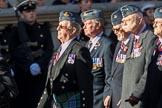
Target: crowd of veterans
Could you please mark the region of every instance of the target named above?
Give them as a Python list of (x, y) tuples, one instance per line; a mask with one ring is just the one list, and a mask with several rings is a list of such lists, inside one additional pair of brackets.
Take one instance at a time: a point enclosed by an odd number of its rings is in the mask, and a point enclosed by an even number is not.
[[(60, 43), (56, 47), (53, 42), (48, 23), (39, 23), (37, 20), (36, 5), (36, 1), (32, 0), (23, 0), (17, 4), (15, 11), (18, 22), (15, 27), (8, 26), (0, 32), (0, 108), (162, 108), (162, 26), (162, 7), (156, 8), (152, 5), (148, 5), (142, 9), (134, 5), (125, 5), (114, 11), (111, 15), (111, 20), (113, 36), (107, 35), (104, 30), (104, 14), (102, 10), (96, 9), (89, 9), (76, 13), (71, 11), (63, 10), (59, 13), (59, 20), (57, 28), (57, 39)], [(149, 24), (143, 16), (148, 13), (153, 13), (150, 16), (150, 21)]]

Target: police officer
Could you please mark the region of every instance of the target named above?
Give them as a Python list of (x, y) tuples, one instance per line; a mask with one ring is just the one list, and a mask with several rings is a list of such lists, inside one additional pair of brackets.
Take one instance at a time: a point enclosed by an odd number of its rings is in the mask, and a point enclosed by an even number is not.
[(16, 11), (18, 11), (19, 15), (20, 18), (16, 28), (14, 28), (11, 34), (12, 39), (11, 42), (11, 48), (10, 46), (11, 51), (11, 55), (14, 62), (14, 64), (15, 78), (18, 85), (19, 91), (20, 93), (18, 97), (14, 103), (14, 107), (17, 108), (21, 108), (19, 107), (26, 108), (35, 108), (43, 91), (45, 83), (49, 61), (52, 54), (53, 49), (53, 45), (49, 29), (48, 27), (44, 25), (37, 22), (36, 5), (36, 1), (30, 0), (26, 0), (21, 2), (16, 6)]
[(92, 9), (81, 13), (81, 17), (84, 24), (83, 28), (84, 30), (85, 35), (89, 37), (90, 39), (87, 44), (87, 48), (88, 47), (91, 54), (91, 56), (93, 60), (93, 64), (92, 73), (94, 78), (93, 83), (93, 95), (94, 97), (93, 108), (103, 108), (104, 106), (103, 101), (107, 95), (109, 87), (108, 82), (110, 77), (111, 67), (113, 57), (115, 46), (110, 38), (107, 37), (103, 30), (104, 29), (103, 26), (104, 22), (103, 21), (103, 12), (100, 10), (96, 9)]
[(118, 43), (115, 50), (113, 61), (111, 72), (111, 75), (110, 88), (108, 92), (108, 95), (104, 102), (104, 106), (107, 107), (115, 108), (119, 108), (121, 96), (122, 86), (122, 82), (123, 74), (124, 64), (126, 60), (126, 54), (128, 51), (129, 44), (132, 42), (133, 38), (133, 37), (130, 33), (126, 32), (122, 29), (122, 15), (120, 10), (115, 10), (111, 15), (111, 21), (113, 28), (113, 30), (116, 35), (119, 42)]
[(55, 108), (55, 106), (57, 106), (56, 108), (92, 108), (93, 106), (93, 77), (91, 73), (92, 67), (92, 60), (89, 52), (87, 48), (83, 46), (78, 42), (77, 37), (80, 33), (81, 29), (81, 27), (79, 23), (79, 16), (78, 16), (70, 11), (61, 11), (60, 14), (59, 19), (59, 23), (57, 28), (58, 34), (57, 38), (61, 41), (61, 45), (58, 51), (51, 60), (48, 71), (48, 73), (46, 85), (44, 92), (38, 104), (38, 108)]

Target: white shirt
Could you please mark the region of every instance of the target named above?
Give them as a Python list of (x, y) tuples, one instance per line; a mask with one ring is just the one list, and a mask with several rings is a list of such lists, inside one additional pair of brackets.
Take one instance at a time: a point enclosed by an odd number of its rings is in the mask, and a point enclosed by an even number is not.
[(91, 52), (98, 41), (101, 37), (103, 33), (102, 31), (98, 36), (95, 37), (90, 39), (89, 41), (93, 42), (92, 43), (92, 45), (90, 49), (88, 50)]
[(61, 50), (59, 55), (59, 59), (60, 58), (69, 45), (76, 37), (73, 38), (62, 44), (61, 45)]

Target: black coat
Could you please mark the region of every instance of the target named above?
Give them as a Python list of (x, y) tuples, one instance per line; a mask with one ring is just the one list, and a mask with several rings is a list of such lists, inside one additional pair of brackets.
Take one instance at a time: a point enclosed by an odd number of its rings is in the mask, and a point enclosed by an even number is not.
[[(18, 85), (20, 92), (19, 96), (15, 102), (16, 106), (17, 107), (21, 107), (26, 108), (24, 107), (31, 108), (36, 107), (36, 105), (40, 98), (44, 88), (47, 73), (48, 67), (49, 62), (52, 54), (53, 49), (53, 45), (50, 32), (47, 26), (37, 23), (37, 22), (32, 25), (29, 25), (23, 22), (19, 22), (17, 27), (12, 30), (11, 35), (11, 41), (10, 46), (11, 56), (13, 60), (14, 63), (15, 79)], [(32, 76), (29, 68), (32, 63), (38, 63), (41, 69), (41, 74), (40, 74), (36, 76)]]
[(104, 108), (103, 101), (108, 94), (109, 87), (109, 83), (108, 82), (110, 77), (112, 62), (114, 52), (115, 48), (113, 41), (104, 34), (103, 34), (94, 47), (90, 53), (93, 60), (93, 64), (92, 73), (94, 78), (93, 83), (93, 91), (94, 99), (93, 108)]
[[(51, 62), (49, 66), (48, 75), (46, 85), (46, 87), (42, 96), (38, 104), (38, 108), (50, 108), (49, 103), (47, 106), (47, 102), (49, 102), (51, 105), (51, 101), (49, 100), (51, 91), (49, 84), (50, 84), (51, 72), (55, 74), (51, 75), (54, 76), (53, 79), (53, 87), (52, 91), (56, 96), (56, 97), (67, 92), (74, 92), (78, 91), (80, 94), (81, 105), (80, 108), (92, 108), (93, 106), (93, 77), (91, 73), (92, 65), (92, 60), (90, 56), (90, 54), (87, 48), (83, 47), (78, 41), (74, 40), (69, 44), (69, 45), (65, 51), (56, 63), (54, 67), (53, 65), (52, 67), (53, 61), (52, 59)], [(70, 59), (70, 55), (73, 55), (74, 59)], [(69, 62), (72, 61), (74, 62)], [(52, 68), (52, 72), (51, 70)]]
[(18, 91), (17, 86), (15, 82), (15, 81), (11, 75), (10, 70), (10, 68), (8, 64), (5, 59), (2, 58), (2, 55), (0, 58), (0, 108), (8, 108), (11, 106), (9, 105), (11, 101), (13, 101), (18, 94)]

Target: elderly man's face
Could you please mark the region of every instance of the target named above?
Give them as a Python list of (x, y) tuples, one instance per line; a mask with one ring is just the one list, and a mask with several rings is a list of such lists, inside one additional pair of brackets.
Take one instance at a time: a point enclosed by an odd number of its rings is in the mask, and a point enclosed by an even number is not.
[(113, 26), (113, 30), (117, 37), (118, 41), (120, 41), (124, 40), (125, 35), (124, 34), (124, 30), (123, 32), (121, 24), (116, 24), (118, 25)]
[(153, 26), (154, 28), (154, 34), (161, 38), (162, 38), (162, 18), (155, 18)]
[(68, 21), (64, 20), (64, 21), (59, 22), (58, 27), (57, 25), (58, 37), (57, 38), (62, 42), (63, 42), (68, 38), (70, 37), (70, 30), (69, 25), (70, 21)]
[(96, 36), (96, 33), (98, 26), (97, 22), (96, 24), (94, 20), (87, 20), (84, 22), (84, 26), (83, 27), (85, 35), (91, 38), (92, 36), (92, 38)]
[(125, 32), (131, 32), (135, 29), (133, 28), (137, 28), (135, 27), (137, 26), (139, 21), (138, 20), (136, 14), (131, 14), (133, 15), (130, 15), (122, 19), (123, 23), (122, 22), (122, 27)]

